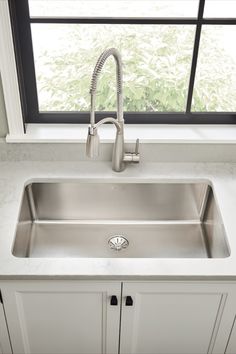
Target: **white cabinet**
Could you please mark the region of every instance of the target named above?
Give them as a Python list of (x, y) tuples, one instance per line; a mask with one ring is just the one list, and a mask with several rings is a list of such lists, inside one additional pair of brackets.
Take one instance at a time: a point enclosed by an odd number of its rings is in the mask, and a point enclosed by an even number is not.
[(4, 312), (2, 303), (0, 303), (0, 354), (12, 354), (9, 338)]
[[(120, 346), (121, 350), (121, 354), (187, 354), (206, 354), (211, 352), (218, 329), (219, 316), (225, 304), (223, 302), (225, 288), (215, 284), (205, 284), (183, 283), (179, 282), (171, 283), (131, 283), (125, 282), (123, 288), (123, 306), (121, 324), (121, 341)], [(133, 301), (133, 306), (126, 306), (125, 304), (127, 295), (131, 297)], [(227, 340), (227, 336), (222, 333), (220, 342), (226, 344)], [(223, 354), (217, 348), (213, 352)]]
[(234, 326), (236, 302), (236, 284), (188, 282), (123, 282), (67, 281), (55, 281), (22, 281), (2, 282), (2, 290), (4, 297), (4, 305), (14, 354), (135, 354), (224, 354), (236, 354), (235, 346), (236, 330)]
[(232, 330), (230, 334), (229, 339), (226, 350), (225, 354), (235, 354), (236, 352), (236, 316), (234, 322), (232, 329)]
[(14, 354), (74, 354), (99, 354), (103, 353), (112, 354), (118, 354), (120, 306), (110, 306), (110, 299), (112, 295), (117, 297), (118, 302), (120, 302), (121, 284), (113, 282), (98, 283), (94, 282), (62, 281), (50, 281), (27, 281), (8, 283), (3, 286), (4, 302), (13, 351)]

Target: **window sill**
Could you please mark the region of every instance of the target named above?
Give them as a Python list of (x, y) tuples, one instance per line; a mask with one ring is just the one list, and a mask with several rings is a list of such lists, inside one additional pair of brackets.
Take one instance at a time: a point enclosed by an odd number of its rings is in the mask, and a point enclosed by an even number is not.
[[(165, 143), (172, 144), (182, 143), (191, 144), (236, 144), (236, 125), (127, 125), (125, 127), (125, 143), (131, 143), (135, 142), (136, 138), (139, 138), (141, 143), (157, 143), (161, 144)], [(26, 134), (18, 135), (7, 134), (6, 141), (9, 143), (85, 143), (87, 135), (87, 125), (51, 124), (27, 124)], [(99, 130), (100, 139), (102, 143), (112, 143), (114, 140), (115, 130), (112, 125), (103, 125)]]

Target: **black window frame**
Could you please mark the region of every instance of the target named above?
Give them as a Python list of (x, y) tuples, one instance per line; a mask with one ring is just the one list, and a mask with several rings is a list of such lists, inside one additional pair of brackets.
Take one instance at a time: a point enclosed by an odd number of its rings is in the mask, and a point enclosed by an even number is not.
[[(64, 18), (36, 17), (30, 18), (28, 0), (8, 0), (10, 13), (17, 68), (22, 108), (24, 123), (64, 123), (87, 124), (89, 121), (89, 112), (39, 112), (36, 82), (31, 31), (31, 23), (37, 23), (100, 24), (150, 24), (195, 25), (196, 27), (190, 76), (186, 107), (186, 112), (124, 112), (125, 122), (129, 124), (236, 124), (236, 112), (191, 112), (191, 107), (197, 64), (201, 34), (202, 25), (236, 25), (236, 18), (204, 18), (204, 9), (206, 0), (199, 0), (198, 10), (198, 14), (196, 18), (108, 18), (96, 18), (92, 17), (82, 18), (77, 17), (73, 18)], [(96, 112), (96, 121), (108, 116), (116, 117), (116, 112)]]

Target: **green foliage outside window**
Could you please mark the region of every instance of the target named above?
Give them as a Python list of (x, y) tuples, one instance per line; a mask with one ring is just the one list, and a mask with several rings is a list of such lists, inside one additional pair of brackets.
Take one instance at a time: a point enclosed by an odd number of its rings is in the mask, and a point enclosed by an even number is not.
[[(150, 25), (64, 25), (68, 28), (66, 34), (62, 41), (64, 47), (56, 51), (46, 48), (36, 59), (36, 72), (40, 107), (40, 111), (86, 111), (90, 110), (89, 88), (92, 71), (98, 57), (103, 50), (113, 46), (121, 51), (124, 67), (124, 111), (167, 112), (185, 112), (195, 31), (195, 26), (169, 25), (154, 26)], [(192, 106), (194, 111), (233, 111), (236, 107), (236, 79), (232, 73), (236, 71), (236, 61), (218, 44), (217, 39), (221, 32), (222, 26), (216, 28), (212, 28), (202, 39), (200, 48), (199, 67), (197, 74)], [(111, 57), (106, 64), (99, 80), (96, 110), (115, 110), (116, 102), (115, 67)]]

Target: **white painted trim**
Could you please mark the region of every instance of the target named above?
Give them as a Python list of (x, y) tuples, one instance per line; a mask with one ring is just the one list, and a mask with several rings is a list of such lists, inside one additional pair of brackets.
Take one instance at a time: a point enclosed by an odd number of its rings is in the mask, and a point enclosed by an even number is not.
[[(134, 143), (137, 137), (143, 143), (176, 144), (236, 144), (236, 126), (230, 125), (147, 125), (131, 125), (125, 124), (125, 143)], [(10, 134), (6, 137), (7, 142), (18, 143), (85, 143), (87, 136), (87, 124), (81, 124), (75, 125), (73, 124), (28, 124), (26, 128), (26, 134)], [(100, 139), (102, 143), (114, 143), (115, 131), (114, 125), (108, 125), (104, 125), (99, 128)]]
[(9, 135), (24, 135), (24, 130), (20, 97), (18, 81), (16, 65), (11, 26), (10, 16), (8, 4), (8, 0), (0, 0), (0, 69), (2, 80), (5, 103), (7, 115), (9, 131)]

